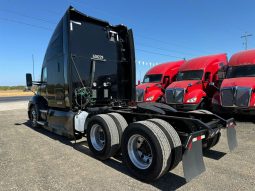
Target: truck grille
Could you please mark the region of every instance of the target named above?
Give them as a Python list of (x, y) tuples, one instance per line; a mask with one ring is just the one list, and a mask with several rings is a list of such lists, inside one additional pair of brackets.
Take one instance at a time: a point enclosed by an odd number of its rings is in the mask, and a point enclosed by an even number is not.
[(236, 97), (235, 100), (235, 104), (240, 107), (248, 107), (249, 105), (250, 98), (251, 94), (251, 88), (243, 88), (237, 87)]
[(174, 89), (168, 89), (165, 91), (166, 103), (170, 104), (173, 103), (183, 103), (184, 89), (176, 88)]
[(235, 93), (233, 88), (227, 88), (229, 89), (225, 89), (221, 90), (221, 97), (222, 105), (227, 107), (235, 105), (234, 104), (234, 95)]
[(144, 90), (142, 89), (136, 89), (136, 102), (143, 102), (144, 100)]
[(222, 105), (226, 107), (231, 107), (235, 106), (240, 107), (248, 107), (249, 105), (251, 94), (251, 88), (241, 87), (231, 87), (229, 88), (225, 88), (221, 90), (221, 97)]

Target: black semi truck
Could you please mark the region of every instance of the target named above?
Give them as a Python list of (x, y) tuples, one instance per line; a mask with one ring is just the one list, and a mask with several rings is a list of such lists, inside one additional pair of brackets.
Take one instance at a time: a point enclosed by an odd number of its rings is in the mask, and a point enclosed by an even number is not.
[(176, 167), (181, 160), (183, 163), (184, 175), (187, 181), (197, 176), (205, 170), (202, 152), (202, 145), (208, 149), (213, 146), (219, 141), (221, 129), (227, 129), (228, 144), (231, 151), (237, 146), (234, 118), (226, 120), (209, 112), (202, 110), (190, 112), (180, 112), (167, 105), (159, 103), (136, 103), (135, 72), (135, 54), (132, 30), (123, 25), (112, 26), (108, 22), (88, 16), (70, 7), (58, 24), (52, 36), (47, 49), (42, 67), (40, 81), (32, 81), (32, 74), (26, 74), (27, 86), (38, 85), (38, 91), (29, 102), (28, 109), (28, 116), (33, 127), (41, 126), (56, 133), (76, 140), (86, 136), (90, 151), (100, 160), (105, 160), (121, 153), (124, 162), (132, 175), (143, 181), (154, 181)]

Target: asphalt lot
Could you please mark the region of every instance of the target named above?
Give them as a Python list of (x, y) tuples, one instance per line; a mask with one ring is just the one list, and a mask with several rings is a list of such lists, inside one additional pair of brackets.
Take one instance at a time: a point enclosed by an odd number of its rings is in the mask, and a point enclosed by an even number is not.
[[(131, 177), (122, 163), (120, 158), (117, 159), (113, 158), (107, 161), (103, 162), (96, 160), (88, 149), (85, 138), (79, 141), (76, 145), (71, 141), (66, 138), (56, 135), (41, 128), (33, 129), (27, 124), (26, 103), (11, 102), (12, 110), (0, 111), (0, 190), (177, 190), (254, 190), (255, 186), (255, 124), (252, 122), (238, 122), (237, 131), (239, 146), (234, 152), (229, 153), (227, 143), (225, 131), (218, 145), (209, 152), (205, 153), (204, 159), (206, 167), (206, 171), (198, 177), (187, 184), (183, 177), (182, 164), (157, 181), (150, 184), (143, 183)], [(8, 105), (4, 103), (0, 103), (0, 109), (5, 104), (6, 109)]]
[(14, 102), (23, 101), (27, 101), (32, 97), (30, 96), (14, 96), (10, 97), (0, 97), (0, 103)]

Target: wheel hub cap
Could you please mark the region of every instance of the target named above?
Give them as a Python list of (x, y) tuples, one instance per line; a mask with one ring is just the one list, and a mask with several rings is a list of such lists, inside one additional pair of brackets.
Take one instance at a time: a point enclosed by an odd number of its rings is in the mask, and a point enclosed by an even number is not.
[(135, 166), (140, 169), (147, 169), (151, 165), (153, 157), (152, 152), (151, 146), (147, 140), (142, 136), (137, 134), (131, 136), (128, 142), (128, 154), (130, 159)]
[(99, 151), (103, 150), (103, 149), (105, 145), (105, 134), (102, 128), (99, 124), (94, 124), (91, 129), (90, 133), (90, 137), (91, 143), (93, 146), (95, 150)]

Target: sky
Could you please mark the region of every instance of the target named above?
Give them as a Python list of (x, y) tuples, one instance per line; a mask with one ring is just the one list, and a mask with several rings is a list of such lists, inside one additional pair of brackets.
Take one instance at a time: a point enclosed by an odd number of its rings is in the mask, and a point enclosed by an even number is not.
[(241, 36), (246, 32), (254, 35), (248, 38), (248, 49), (255, 48), (255, 27), (254, 23), (255, 15), (255, 0), (249, 0), (153, 0), (110, 0), (106, 1), (102, 0), (22, 0), (0, 0), (0, 86), (25, 85), (25, 73), (33, 73), (32, 55), (34, 56), (35, 72), (35, 76), (34, 80), (38, 80), (40, 76), (41, 66), (48, 43), (56, 25), (64, 14), (67, 8), (71, 5), (80, 11), (88, 15), (108, 21), (113, 25), (119, 24), (123, 24), (133, 29), (135, 46), (137, 75), (137, 80), (141, 80), (146, 71), (151, 67), (160, 63), (193, 58), (206, 55), (221, 53), (227, 53), (229, 59), (236, 52), (244, 50), (243, 39)]

